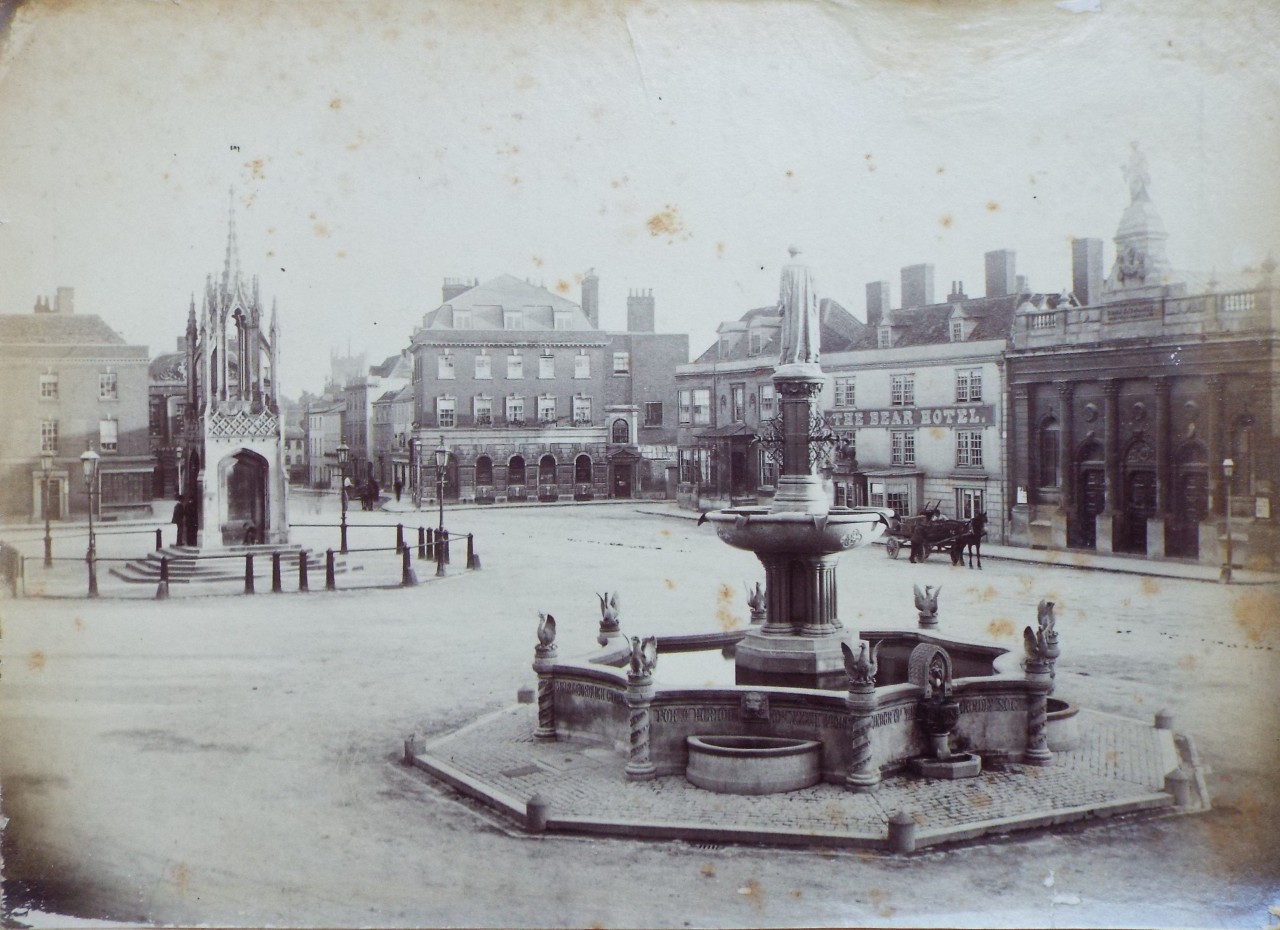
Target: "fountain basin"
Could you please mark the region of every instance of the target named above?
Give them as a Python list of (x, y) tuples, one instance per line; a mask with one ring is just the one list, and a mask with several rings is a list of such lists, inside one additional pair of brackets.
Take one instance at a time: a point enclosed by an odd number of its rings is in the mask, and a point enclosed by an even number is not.
[(946, 760), (922, 757), (911, 759), (911, 769), (918, 775), (924, 778), (953, 780), (978, 776), (981, 772), (981, 759), (976, 753), (954, 753)]
[(1047, 702), (1047, 712), (1046, 733), (1049, 749), (1054, 752), (1070, 751), (1079, 747), (1082, 737), (1078, 716), (1079, 707), (1060, 698), (1048, 697)]
[(783, 737), (743, 736), (690, 736), (686, 739), (688, 751), (687, 780), (698, 787), (715, 792), (748, 795), (760, 795), (793, 791), (816, 784), (821, 778), (820, 764), (822, 743), (818, 741)]
[(868, 545), (880, 536), (887, 527), (886, 519), (880, 510), (869, 508), (831, 508), (828, 513), (818, 515), (795, 512), (772, 512), (763, 508), (741, 507), (708, 512), (705, 516), (708, 521), (715, 523), (718, 536), (725, 542), (737, 548), (759, 553), (820, 554), (836, 553)]

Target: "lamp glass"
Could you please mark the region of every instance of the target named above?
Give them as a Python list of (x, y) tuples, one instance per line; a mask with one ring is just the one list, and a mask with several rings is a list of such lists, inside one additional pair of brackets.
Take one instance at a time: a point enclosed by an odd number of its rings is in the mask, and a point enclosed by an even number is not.
[(1235, 463), (1232, 459), (1228, 458), (1223, 460), (1223, 469), (1225, 474), (1229, 479), (1233, 475)]
[(435, 451), (435, 460), (438, 469), (443, 469), (447, 463), (448, 455), (448, 450), (442, 443)]
[(345, 442), (338, 444), (336, 451), (337, 451), (338, 461), (340, 465), (344, 465), (348, 462), (349, 447)]
[(42, 471), (44, 472), (46, 476), (51, 472), (53, 466), (54, 456), (51, 451), (46, 450), (41, 453), (40, 458)]
[(96, 471), (99, 457), (96, 452), (90, 449), (82, 453), (80, 457), (86, 482), (91, 482)]

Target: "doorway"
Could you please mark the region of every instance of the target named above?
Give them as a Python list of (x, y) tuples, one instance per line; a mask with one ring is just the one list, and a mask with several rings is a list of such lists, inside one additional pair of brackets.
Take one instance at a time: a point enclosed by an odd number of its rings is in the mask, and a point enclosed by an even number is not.
[(1084, 548), (1096, 549), (1096, 517), (1105, 511), (1105, 470), (1101, 464), (1091, 464), (1080, 467), (1080, 495), (1077, 510), (1077, 518), (1075, 522), (1072, 545)]
[(1156, 514), (1156, 479), (1154, 471), (1146, 468), (1128, 472), (1125, 481), (1125, 497), (1120, 536), (1117, 547), (1118, 551), (1143, 554), (1147, 553), (1147, 520)]
[(1176, 460), (1170, 518), (1166, 527), (1166, 555), (1172, 557), (1199, 558), (1199, 524), (1208, 514), (1209, 488), (1206, 449), (1197, 442), (1182, 448)]
[(268, 464), (262, 456), (245, 449), (224, 459), (219, 469), (224, 491), (227, 511), (222, 530), (224, 544), (239, 544), (250, 541), (261, 542), (269, 529), (266, 503)]
[(613, 469), (612, 497), (627, 499), (632, 498), (633, 478), (633, 466), (629, 464), (614, 464)]

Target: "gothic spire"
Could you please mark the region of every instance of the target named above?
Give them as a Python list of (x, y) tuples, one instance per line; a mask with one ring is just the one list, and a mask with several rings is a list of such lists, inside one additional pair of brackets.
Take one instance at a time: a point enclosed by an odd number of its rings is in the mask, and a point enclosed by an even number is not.
[(240, 270), (238, 250), (235, 228), (235, 200), (234, 187), (230, 187), (229, 192), (229, 213), (227, 246), (222, 279), (222, 289), (224, 293), (230, 293), (240, 282)]

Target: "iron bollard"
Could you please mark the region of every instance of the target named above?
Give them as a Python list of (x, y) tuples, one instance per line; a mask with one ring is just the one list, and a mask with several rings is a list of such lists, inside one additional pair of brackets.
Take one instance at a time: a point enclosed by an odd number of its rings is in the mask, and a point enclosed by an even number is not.
[(447, 529), (443, 529), (440, 531), (443, 541), (442, 545), (443, 551), (443, 564), (447, 565), (450, 564), (450, 536)]
[(418, 527), (418, 554), (417, 556), (419, 560), (426, 560), (426, 530), (422, 527)]
[(539, 794), (534, 794), (526, 803), (526, 829), (532, 833), (546, 833), (548, 816), (548, 805), (545, 799)]
[(470, 570), (480, 570), (480, 561), (474, 550), (474, 542), (472, 533), (467, 533), (467, 568)]
[(255, 593), (254, 580), (254, 565), (252, 553), (246, 553), (245, 558), (244, 593), (249, 594)]
[(417, 585), (418, 581), (411, 564), (411, 553), (409, 547), (405, 547), (401, 550), (402, 566), (402, 586), (408, 587)]
[(160, 563), (160, 577), (155, 596), (156, 599), (167, 599), (170, 594), (170, 569), (168, 557), (162, 557)]
[(309, 590), (308, 567), (308, 550), (304, 550), (299, 551), (298, 591), (305, 592)]
[(89, 555), (86, 559), (88, 566), (88, 597), (95, 598), (99, 596), (98, 584), (96, 570), (96, 555)]
[(405, 549), (404, 534), (404, 528), (403, 524), (397, 524), (396, 529), (396, 552), (399, 553)]
[(436, 554), (436, 532), (434, 528), (428, 527), (426, 530), (426, 534), (428, 550), (428, 556), (431, 560), (435, 561), (437, 557)]
[(272, 593), (282, 593), (281, 568), (281, 561), (282, 555), (278, 550), (272, 553)]
[(159, 551), (163, 548), (162, 537), (162, 531), (160, 527), (155, 530), (155, 551)]
[(326, 572), (325, 586), (326, 590), (331, 591), (336, 590), (335, 565), (334, 550), (331, 548), (326, 551), (326, 559), (325, 574)]

